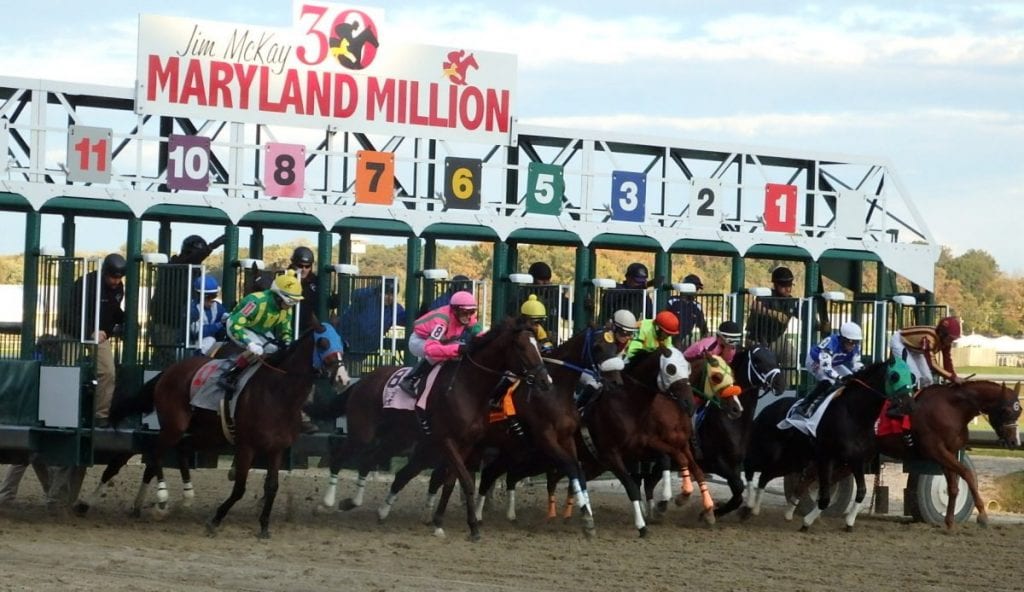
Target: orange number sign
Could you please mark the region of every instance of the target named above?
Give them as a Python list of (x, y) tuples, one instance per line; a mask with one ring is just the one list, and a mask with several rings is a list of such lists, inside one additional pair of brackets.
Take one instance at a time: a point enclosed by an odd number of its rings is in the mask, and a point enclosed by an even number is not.
[(357, 152), (356, 180), (355, 193), (356, 203), (383, 205), (392, 205), (394, 197), (394, 153), (362, 150)]

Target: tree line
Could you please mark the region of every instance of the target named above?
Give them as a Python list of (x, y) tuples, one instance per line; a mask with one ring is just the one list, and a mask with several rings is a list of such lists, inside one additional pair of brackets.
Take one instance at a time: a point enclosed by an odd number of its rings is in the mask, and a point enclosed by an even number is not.
[[(995, 259), (984, 250), (972, 249), (956, 257), (948, 247), (943, 247), (936, 267), (935, 298), (937, 303), (949, 305), (953, 314), (961, 316), (966, 333), (1020, 336), (1024, 331), (1024, 278), (1011, 276), (1001, 271)], [(671, 275), (665, 282), (680, 282), (685, 275), (695, 273), (701, 277), (707, 293), (725, 293), (730, 290), (731, 262), (730, 257), (683, 254), (673, 255)], [(439, 245), (437, 249), (438, 266), (446, 268), (451, 276), (462, 274), (475, 279), (491, 279), (492, 261), (489, 244), (467, 243), (455, 245)], [(577, 266), (575, 250), (571, 246), (523, 245), (518, 250), (519, 268), (510, 272), (525, 272), (533, 261), (544, 261), (552, 268), (554, 283), (571, 283)], [(394, 246), (367, 244), (365, 253), (355, 256), (362, 275), (393, 275), (404, 278), (406, 274), (406, 248), (404, 244)], [(621, 281), (627, 266), (634, 261), (646, 264), (654, 280), (654, 255), (599, 249), (594, 276)], [(263, 259), (268, 269), (287, 268), (293, 248), (302, 245), (315, 249), (315, 245), (302, 240), (264, 246)], [(785, 261), (747, 260), (745, 273), (747, 286), (769, 286), (770, 271)], [(23, 255), (0, 255), (0, 284), (21, 284), (23, 277)], [(219, 278), (223, 270), (223, 252), (217, 251), (205, 261), (209, 273)], [(877, 275), (875, 265), (865, 265), (862, 281), (866, 292), (873, 292)], [(157, 252), (156, 241), (146, 240), (142, 247), (144, 253)], [(795, 295), (802, 295), (800, 265), (793, 268), (798, 276)], [(79, 254), (88, 257), (103, 257), (105, 252)], [(825, 289), (840, 289), (837, 285), (825, 280)], [(900, 290), (909, 290), (909, 285), (904, 282), (897, 285)], [(239, 252), (239, 258), (248, 257), (248, 248)]]

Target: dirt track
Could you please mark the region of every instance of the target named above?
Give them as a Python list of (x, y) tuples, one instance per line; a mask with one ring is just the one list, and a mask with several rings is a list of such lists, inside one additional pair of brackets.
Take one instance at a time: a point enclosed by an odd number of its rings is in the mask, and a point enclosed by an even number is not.
[[(521, 489), (518, 524), (507, 523), (497, 505), (487, 514), (482, 542), (467, 542), (462, 504), (450, 508), (446, 538), (436, 538), (419, 520), (424, 482), (418, 481), (401, 497), (386, 524), (377, 524), (375, 510), (387, 486), (383, 479), (369, 484), (366, 505), (349, 513), (318, 514), (312, 510), (326, 481), (321, 471), (298, 471), (286, 487), (292, 494), (291, 511), (282, 497), (273, 514), (271, 541), (256, 540), (257, 496), (262, 477), (254, 473), (247, 496), (233, 510), (217, 538), (206, 537), (202, 525), (229, 490), (224, 470), (196, 471), (197, 504), (191, 509), (175, 508), (163, 522), (150, 515), (138, 520), (125, 517), (140, 470), (131, 465), (110, 498), (103, 500), (86, 518), (49, 516), (40, 502), (38, 483), (28, 474), (19, 500), (0, 510), (0, 589), (5, 590), (276, 590), (645, 590), (900, 590), (1022, 590), (1024, 582), (1018, 559), (1024, 526), (1000, 521), (984, 530), (972, 522), (950, 534), (924, 524), (907, 524), (895, 518), (861, 515), (853, 533), (845, 533), (841, 519), (824, 517), (807, 534), (797, 533), (798, 523), (784, 523), (778, 501), (747, 524), (728, 517), (711, 529), (696, 523), (696, 501), (683, 508), (672, 508), (665, 523), (652, 526), (648, 539), (637, 538), (625, 499), (618, 494), (594, 492), (598, 536), (586, 541), (575, 521), (549, 523), (543, 519), (541, 487)], [(177, 477), (170, 479), (172, 499), (179, 498)], [(85, 487), (92, 487), (99, 471), (90, 471)]]

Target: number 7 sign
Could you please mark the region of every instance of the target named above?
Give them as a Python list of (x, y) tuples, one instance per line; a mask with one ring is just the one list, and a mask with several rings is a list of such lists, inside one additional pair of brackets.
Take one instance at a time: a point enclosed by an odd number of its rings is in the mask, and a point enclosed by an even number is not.
[(795, 185), (775, 184), (769, 183), (765, 185), (764, 224), (764, 230), (771, 232), (796, 233), (796, 212), (798, 189)]

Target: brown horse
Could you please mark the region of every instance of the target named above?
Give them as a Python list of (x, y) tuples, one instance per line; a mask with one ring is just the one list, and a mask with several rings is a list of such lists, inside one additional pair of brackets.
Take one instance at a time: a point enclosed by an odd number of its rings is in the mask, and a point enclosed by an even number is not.
[(992, 381), (979, 380), (966, 382), (962, 385), (949, 384), (929, 386), (920, 391), (915, 400), (909, 417), (913, 446), (909, 450), (900, 432), (877, 437), (880, 453), (905, 460), (920, 458), (932, 460), (940, 465), (946, 478), (948, 497), (945, 524), (948, 529), (953, 528), (955, 507), (961, 478), (966, 482), (978, 511), (978, 524), (985, 526), (988, 519), (985, 504), (980, 495), (975, 474), (959, 461), (958, 452), (967, 445), (969, 435), (968, 424), (978, 414), (985, 414), (1000, 441), (1008, 447), (1020, 447), (1018, 423), (1021, 412), (1018, 383), (1017, 391)]
[[(379, 520), (386, 519), (399, 493), (407, 483), (424, 469), (442, 462), (457, 476), (467, 503), (467, 520), (472, 540), (480, 539), (479, 526), (474, 510), (472, 478), (464, 463), (486, 432), (490, 394), (505, 374), (512, 374), (543, 392), (550, 389), (551, 380), (540, 356), (532, 330), (523, 318), (508, 319), (470, 342), (470, 350), (458, 360), (445, 364), (436, 375), (434, 390), (428, 397), (426, 411), (430, 418), (431, 435), (422, 435), (413, 411), (383, 409), (383, 390), (389, 381), (398, 382), (394, 374), (398, 367), (386, 367), (373, 371), (326, 405), (310, 407), (310, 414), (316, 417), (336, 417), (346, 414), (349, 433), (339, 449), (333, 452), (330, 468), (334, 484), (342, 466), (354, 463), (359, 473), (357, 496), (360, 502), (366, 474), (376, 465), (400, 453), (413, 450), (408, 462), (396, 475), (389, 492), (378, 512)], [(435, 514), (435, 533), (442, 534), (439, 514)], [(355, 500), (347, 500), (342, 507), (356, 507)]]
[[(207, 530), (212, 536), (234, 503), (244, 495), (247, 476), (257, 453), (267, 460), (267, 475), (264, 486), (264, 501), (259, 520), (261, 538), (269, 538), (269, 519), (278, 487), (278, 473), (283, 461), (283, 452), (297, 440), (300, 428), (300, 411), (318, 373), (326, 371), (335, 383), (348, 381), (343, 369), (341, 339), (330, 325), (322, 325), (304, 333), (289, 346), (267, 356), (237, 396), (235, 416), (235, 458), (236, 477), (232, 492), (207, 523)], [(161, 426), (155, 449), (148, 461), (146, 476), (154, 475), (158, 478), (157, 504), (166, 506), (168, 496), (162, 468), (162, 460), (168, 452), (178, 448), (187, 431), (190, 436), (190, 448), (196, 450), (216, 450), (228, 445), (218, 412), (191, 407), (190, 401), (191, 384), (197, 372), (211, 360), (204, 357), (193, 357), (174, 364), (150, 381), (133, 397), (122, 400), (112, 407), (110, 421), (114, 425), (130, 415), (155, 409)]]

